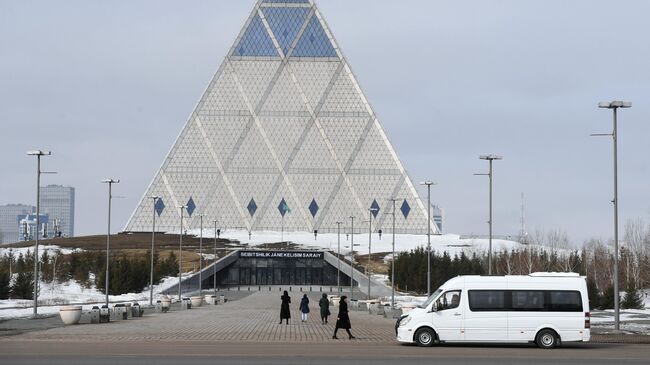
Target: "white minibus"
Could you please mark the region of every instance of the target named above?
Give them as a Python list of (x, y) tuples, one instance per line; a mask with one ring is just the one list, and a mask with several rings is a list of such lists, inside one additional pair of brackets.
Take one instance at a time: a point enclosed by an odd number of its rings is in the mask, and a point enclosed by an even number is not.
[(590, 340), (590, 313), (586, 282), (586, 278), (574, 273), (534, 273), (529, 275), (517, 276), (459, 276), (449, 280), (433, 293), (424, 303), (398, 319), (396, 325), (396, 334), (398, 342), (415, 343), (421, 346), (430, 346), (436, 343), (460, 343), (465, 342), (488, 343), (534, 343), (543, 348), (553, 348), (564, 342), (580, 341), (585, 342)]

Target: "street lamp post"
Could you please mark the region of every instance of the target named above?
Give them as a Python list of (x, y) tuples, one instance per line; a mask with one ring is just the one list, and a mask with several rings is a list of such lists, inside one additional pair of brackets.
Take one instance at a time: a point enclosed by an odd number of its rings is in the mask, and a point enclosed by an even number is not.
[(106, 262), (105, 285), (105, 296), (106, 306), (108, 309), (109, 301), (109, 291), (110, 273), (109, 268), (110, 260), (109, 262), (110, 244), (110, 238), (111, 216), (112, 187), (113, 184), (121, 183), (119, 179), (110, 178), (102, 180), (102, 183), (108, 184), (108, 227), (107, 232), (106, 255)]
[(392, 202), (393, 209), (392, 214), (392, 248), (391, 271), (391, 288), (392, 292), (391, 297), (391, 309), (395, 310), (395, 232), (396, 204), (397, 198), (388, 199)]
[(351, 251), (351, 257), (350, 262), (351, 272), (350, 279), (351, 277), (350, 290), (350, 300), (354, 300), (354, 281), (353, 277), (354, 273), (354, 265), (353, 267), (354, 261), (354, 216), (350, 216), (351, 222), (351, 247), (350, 245)]
[(615, 323), (615, 330), (620, 330), (620, 324), (619, 292), (618, 273), (619, 248), (618, 231), (618, 183), (617, 148), (617, 110), (620, 108), (631, 108), (632, 102), (616, 101), (611, 102), (600, 102), (598, 106), (599, 108), (612, 109), (613, 113), (613, 130), (611, 134), (592, 134), (592, 136), (611, 136), (613, 140), (613, 158), (614, 180), (614, 197), (612, 201), (614, 209), (614, 266), (613, 270), (614, 282), (614, 301)]
[(431, 293), (431, 223), (430, 210), (431, 206), (430, 189), (432, 185), (437, 185), (433, 182), (428, 180), (427, 181), (421, 182), (420, 185), (427, 185), (427, 195), (428, 199), (427, 208), (427, 298)]
[(179, 273), (178, 294), (178, 298), (179, 302), (182, 301), (182, 251), (183, 229), (183, 213), (187, 206), (181, 206), (179, 207), (180, 211), (180, 226), (179, 249)]
[(152, 196), (151, 198), (153, 202), (152, 226), (152, 242), (151, 247), (150, 280), (150, 305), (153, 305), (153, 284), (154, 262), (155, 240), (155, 232), (156, 210), (156, 206), (155, 208), (156, 203), (159, 198), (158, 196)]
[(34, 235), (35, 241), (34, 257), (33, 300), (33, 316), (38, 317), (38, 303), (39, 269), (39, 258), (38, 251), (39, 245), (40, 215), (40, 176), (42, 172), (41, 169), (41, 157), (51, 155), (51, 151), (34, 150), (36, 151), (28, 151), (26, 155), (37, 156), (37, 176), (36, 209), (36, 231)]
[(337, 284), (339, 296), (341, 295), (340, 274), (341, 257), (340, 250), (340, 231), (341, 225), (343, 222), (338, 221), (336, 222), (337, 226), (337, 249), (338, 255), (337, 276)]
[(217, 292), (217, 287), (216, 282), (217, 284), (216, 273), (217, 252), (217, 220), (215, 220), (214, 223), (214, 244), (213, 271), (213, 284), (214, 294), (216, 298)]
[(199, 248), (199, 294), (201, 297), (202, 293), (202, 264), (203, 258), (202, 253), (203, 231), (203, 219), (204, 215), (202, 213), (200, 216), (199, 214), (200, 222), (200, 227)]
[[(366, 269), (366, 273), (368, 281), (368, 300), (372, 299), (371, 298), (371, 273), (370, 269), (371, 259), (371, 249), (372, 227), (372, 217), (374, 212), (378, 211), (378, 209), (376, 208), (369, 208), (369, 231), (368, 252), (368, 256)], [(370, 310), (370, 306), (368, 306), (369, 311)]]
[(488, 264), (488, 275), (492, 275), (492, 249), (493, 227), (493, 210), (492, 206), (493, 196), (493, 160), (502, 160), (504, 157), (491, 154), (493, 155), (485, 155), (479, 156), (479, 159), (489, 161), (489, 173), (479, 173), (473, 174), (479, 176), (489, 176), (489, 222), (488, 220), (489, 228), (489, 241)]

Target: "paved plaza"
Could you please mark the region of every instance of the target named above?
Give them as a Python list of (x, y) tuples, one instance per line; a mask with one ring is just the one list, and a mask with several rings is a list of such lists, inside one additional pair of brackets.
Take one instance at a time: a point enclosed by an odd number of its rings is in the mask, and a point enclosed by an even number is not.
[[(118, 342), (145, 341), (189, 341), (250, 342), (334, 342), (349, 341), (344, 330), (339, 332), (339, 340), (332, 339), (338, 308), (331, 307), (332, 315), (328, 324), (322, 325), (319, 316), (318, 300), (322, 294), (318, 292), (309, 293), (311, 313), (307, 322), (300, 322), (299, 303), (303, 293), (292, 292), (292, 317), (288, 325), (279, 323), (280, 301), (280, 292), (261, 292), (224, 292), (226, 298), (242, 297), (217, 306), (204, 306), (183, 311), (173, 311), (166, 313), (153, 313), (142, 318), (136, 318), (104, 324), (82, 324), (74, 326), (53, 328), (0, 338), (0, 341), (20, 341), (31, 340), (95, 342), (108, 339)], [(357, 337), (356, 342), (394, 342), (394, 320), (365, 312), (351, 311), (352, 333)]]

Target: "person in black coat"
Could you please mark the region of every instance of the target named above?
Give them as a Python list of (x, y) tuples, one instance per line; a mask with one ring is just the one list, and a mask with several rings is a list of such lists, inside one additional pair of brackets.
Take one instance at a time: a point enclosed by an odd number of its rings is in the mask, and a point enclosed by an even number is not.
[(348, 313), (348, 306), (346, 300), (348, 296), (342, 296), (340, 300), (339, 308), (339, 312), (334, 333), (333, 339), (337, 339), (336, 335), (339, 328), (345, 329), (349, 336), (349, 339), (354, 339), (355, 337), (351, 334), (350, 330), (351, 326), (350, 319)]
[(320, 312), (322, 323), (323, 324), (327, 324), (328, 320), (328, 316), (331, 314), (329, 308), (330, 303), (327, 297), (327, 294), (323, 293), (321, 298), (319, 302)]
[(281, 297), (282, 302), (281, 305), (280, 319), (280, 323), (281, 325), (283, 319), (287, 320), (286, 321), (287, 326), (288, 325), (288, 321), (291, 316), (290, 314), (290, 310), (289, 305), (291, 302), (291, 298), (287, 293), (286, 289)]

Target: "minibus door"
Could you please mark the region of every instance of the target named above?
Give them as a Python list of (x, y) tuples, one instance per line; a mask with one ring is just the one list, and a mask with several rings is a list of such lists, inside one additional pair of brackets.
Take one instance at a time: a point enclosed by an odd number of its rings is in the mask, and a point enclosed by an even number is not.
[(434, 326), (441, 341), (461, 341), (465, 338), (462, 331), (463, 319), (463, 312), (461, 304), (461, 290), (452, 290), (444, 293), (433, 305), (436, 310), (432, 312)]

